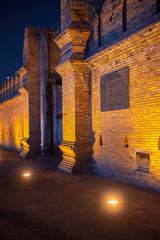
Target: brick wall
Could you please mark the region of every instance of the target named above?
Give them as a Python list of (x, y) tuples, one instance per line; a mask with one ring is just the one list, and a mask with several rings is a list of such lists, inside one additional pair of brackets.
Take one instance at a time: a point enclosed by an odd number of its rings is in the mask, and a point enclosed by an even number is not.
[[(88, 48), (87, 53), (88, 55), (88, 51), (92, 56), (96, 51), (100, 51), (104, 48), (108, 47), (117, 42), (120, 41), (153, 23), (158, 21), (160, 18), (160, 13), (157, 13), (156, 6), (156, 0), (145, 0), (141, 1), (137, 0), (126, 0), (126, 31), (123, 31), (123, 11), (124, 1), (118, 0), (110, 1), (104, 1), (101, 11), (97, 11), (98, 6), (94, 4), (94, 1), (91, 1), (89, 13), (89, 21), (91, 29), (91, 34), (87, 48)], [(100, 28), (101, 30), (101, 47), (98, 47), (98, 15), (100, 16), (101, 24)], [(98, 5), (102, 5), (102, 3)]]
[(20, 70), (15, 73), (15, 75), (5, 80), (0, 87), (0, 146), (10, 149), (14, 150), (19, 151), (23, 150), (22, 143), (23, 140), (29, 138), (29, 119), (28, 92), (25, 90), (24, 85), (26, 84), (27, 80), (27, 72), (26, 70), (23, 66)]
[(71, 4), (72, 6), (72, 0), (65, 0), (61, 1), (61, 31), (63, 31), (71, 24), (72, 14), (72, 9)]
[[(66, 172), (71, 173), (77, 172), (81, 173), (87, 172), (89, 169), (91, 145), (90, 142), (90, 136), (89, 132), (90, 128), (89, 119), (90, 121), (89, 110), (89, 73), (88, 69), (84, 60), (84, 53), (87, 41), (90, 34), (90, 29), (88, 23), (88, 6), (87, 1), (75, 0), (77, 1), (71, 1), (71, 5), (65, 5), (67, 1), (61, 1), (61, 6), (65, 7), (61, 9), (61, 19), (66, 19), (71, 23), (67, 26), (63, 20), (61, 23), (61, 28), (62, 32), (59, 34), (55, 40), (61, 51), (62, 58), (56, 69), (62, 77), (62, 90), (63, 112), (63, 141), (59, 148), (63, 151), (63, 160), (60, 165), (59, 169)], [(71, 12), (70, 16), (67, 16), (68, 12)]]
[(21, 140), (25, 138), (29, 138), (29, 119), (28, 98), (28, 94), (25, 90), (24, 88), (21, 88), (19, 95), (16, 96), (7, 100), (0, 104), (0, 146), (5, 147), (9, 149), (18, 151), (22, 151)]
[[(43, 28), (32, 28), (28, 27), (25, 31), (23, 51), (23, 66), (20, 70), (16, 72), (14, 76), (4, 81), (0, 87), (0, 107), (3, 107), (3, 111), (0, 109), (0, 114), (2, 114), (3, 118), (8, 118), (7, 112), (12, 108), (15, 110), (10, 115), (9, 121), (15, 121), (15, 119), (22, 115), (24, 115), (22, 110), (27, 108), (28, 114), (28, 118), (26, 118), (28, 130), (27, 137), (25, 133), (23, 143), (26, 148), (22, 155), (26, 155), (32, 157), (36, 157), (41, 155), (41, 147), (42, 143), (41, 138), (41, 133), (46, 134), (47, 138), (45, 144), (49, 145), (48, 141), (49, 137), (47, 135), (49, 130), (48, 115), (49, 117), (48, 98), (46, 98), (48, 91), (48, 78), (50, 82), (55, 82), (58, 77), (60, 82), (60, 78), (55, 70), (55, 66), (57, 65), (60, 60), (60, 56), (58, 48), (54, 41), (55, 31), (53, 30), (49, 30), (47, 27)], [(3, 122), (0, 118), (0, 123), (2, 127), (2, 131), (9, 132), (9, 136), (14, 135), (16, 130), (20, 139), (22, 134), (18, 133), (23, 131), (23, 126), (20, 125), (20, 121), (18, 121), (19, 125), (15, 131), (12, 126), (10, 129), (10, 124), (5, 126), (3, 130)], [(17, 104), (21, 98), (21, 93), (22, 88), (26, 91), (28, 99), (23, 101), (21, 99), (19, 104)], [(8, 147), (14, 145), (12, 137), (7, 141), (12, 143), (7, 144), (5, 141), (3, 143), (4, 138), (2, 138), (3, 145)], [(41, 100), (43, 95), (46, 99), (44, 106)], [(44, 31), (47, 40), (46, 42), (42, 36)], [(42, 112), (42, 104), (45, 108), (44, 110), (47, 117)], [(12, 107), (8, 107), (5, 109), (6, 103), (8, 106), (12, 105)], [(17, 150), (20, 151), (20, 147), (18, 144)], [(45, 86), (46, 90), (44, 95), (44, 90), (43, 86)], [(44, 128), (42, 129), (41, 123), (43, 122)], [(40, 113), (43, 116), (40, 119)], [(26, 142), (27, 138), (29, 138), (27, 144)], [(22, 128), (22, 131), (17, 129)], [(28, 146), (30, 151), (28, 153)], [(17, 144), (15, 140), (15, 145)], [(14, 126), (14, 122), (12, 123)], [(16, 150), (16, 146), (14, 149)]]
[[(159, 36), (160, 32), (160, 24), (156, 23), (117, 43), (94, 55), (86, 60), (92, 73), (92, 92), (91, 105), (92, 123), (91, 121), (92, 131), (93, 161), (94, 171), (101, 175), (107, 176), (143, 186), (160, 190), (160, 165), (159, 161), (160, 157), (159, 145), (160, 128), (160, 124), (159, 120), (160, 116), (160, 96), (159, 92), (160, 86), (160, 40)], [(100, 80), (102, 76), (124, 68), (129, 67), (129, 108), (120, 110), (101, 112), (100, 87)], [(135, 155), (134, 151), (140, 151), (149, 152), (150, 156), (151, 166), (150, 173), (145, 173), (142, 171), (136, 171), (135, 162)], [(127, 138), (128, 147), (125, 147)]]
[[(40, 83), (40, 74), (39, 41), (39, 28), (26, 28), (24, 41), (23, 62), (25, 66), (25, 70), (23, 67), (18, 71), (14, 74), (16, 75), (8, 79), (2, 83), (1, 90), (1, 97), (0, 112), (1, 116), (0, 120), (1, 128), (1, 145), (18, 151), (22, 150), (21, 144), (21, 140), (24, 138), (28, 139), (28, 142), (30, 150), (28, 156), (37, 156), (41, 154), (40, 147)], [(23, 69), (25, 72), (26, 78), (24, 78), (22, 73)], [(8, 120), (5, 124), (4, 122), (6, 118)]]
[(25, 34), (24, 45), (24, 63), (25, 65), (27, 59), (28, 61), (27, 63), (28, 81), (25, 87), (29, 94), (29, 137), (30, 135), (28, 142), (30, 146), (30, 151), (29, 155), (33, 156), (37, 156), (40, 155), (41, 151), (40, 144), (41, 144), (40, 123), (40, 57), (39, 50), (40, 52), (39, 39), (39, 29), (37, 28), (26, 28)]
[(61, 59), (60, 50), (54, 41), (56, 33), (56, 31), (54, 30), (49, 30), (49, 37), (48, 35), (49, 39), (49, 74), (55, 73), (53, 74), (58, 74), (55, 69), (55, 68), (60, 61)]
[[(24, 46), (23, 53), (23, 58), (24, 64), (27, 63), (28, 81), (25, 87), (29, 93), (29, 127), (30, 137), (28, 142), (30, 146), (30, 151), (29, 155), (34, 156), (39, 156), (41, 153), (41, 146), (45, 145), (47, 150), (49, 151), (49, 115), (49, 103), (48, 98), (45, 97), (49, 94), (48, 87), (48, 78), (52, 83), (58, 77), (58, 73), (55, 71), (55, 67), (60, 60), (60, 51), (54, 41), (56, 30), (51, 30), (46, 27), (44, 28), (27, 28), (25, 32)], [(44, 32), (45, 33), (46, 39), (45, 41), (41, 34)], [(44, 133), (45, 135), (44, 139), (41, 139), (41, 137)], [(40, 101), (45, 98), (45, 105), (44, 101)], [(41, 112), (43, 108), (44, 112)], [(43, 142), (45, 138), (45, 143)]]

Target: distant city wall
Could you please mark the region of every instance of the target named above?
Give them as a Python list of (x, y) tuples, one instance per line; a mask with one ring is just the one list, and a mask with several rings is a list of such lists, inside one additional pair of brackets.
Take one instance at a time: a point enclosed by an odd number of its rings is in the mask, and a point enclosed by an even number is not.
[[(29, 138), (29, 118), (28, 97), (28, 93), (23, 87), (18, 90), (17, 89), (17, 94), (14, 96), (10, 94), (12, 96), (5, 101), (1, 102), (0, 107), (0, 146), (5, 147), (9, 149), (14, 150), (21, 152), (23, 149), (22, 143), (24, 140)], [(7, 92), (9, 96), (9, 89)]]
[(0, 146), (8, 148), (12, 150), (21, 151), (22, 151), (22, 143), (24, 139), (28, 139), (29, 137), (29, 124), (28, 93), (24, 88), (25, 83), (26, 85), (27, 79), (27, 73), (26, 69), (23, 67), (18, 71), (16, 72), (14, 76), (10, 77), (9, 77), (4, 81), (0, 87)]
[(19, 71), (16, 72), (14, 76), (10, 77), (9, 77), (1, 84), (0, 89), (0, 103), (1, 103), (19, 94), (18, 89), (23, 86), (27, 77), (27, 73), (26, 69), (22, 67)]

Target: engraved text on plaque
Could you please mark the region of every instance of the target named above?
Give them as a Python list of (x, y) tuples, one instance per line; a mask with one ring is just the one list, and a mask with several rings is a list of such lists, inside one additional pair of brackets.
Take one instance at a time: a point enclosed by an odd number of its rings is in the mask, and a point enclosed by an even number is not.
[(101, 77), (101, 111), (109, 111), (114, 110), (125, 109), (129, 107), (128, 87), (128, 68), (127, 68), (120, 70)]

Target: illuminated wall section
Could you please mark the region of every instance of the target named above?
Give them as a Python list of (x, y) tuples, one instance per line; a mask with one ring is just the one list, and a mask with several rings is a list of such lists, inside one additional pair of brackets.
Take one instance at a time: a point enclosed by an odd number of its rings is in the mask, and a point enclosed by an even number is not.
[(27, 91), (23, 88), (22, 88), (20, 89), (19, 90), (20, 94), (0, 104), (0, 146), (13, 150), (21, 152), (23, 149), (21, 144), (23, 139), (28, 139), (29, 137), (29, 118), (28, 99), (28, 95)]
[(61, 1), (62, 11), (62, 27), (61, 25), (62, 32), (56, 37), (55, 41), (61, 50), (62, 59), (56, 68), (57, 72), (62, 76), (62, 90), (63, 112), (63, 141), (60, 146), (63, 153), (63, 161), (59, 164), (58, 169), (70, 174), (75, 173), (85, 173), (90, 171), (90, 153), (91, 149), (90, 138), (90, 126), (89, 103), (89, 72), (85, 61), (84, 60), (84, 53), (86, 46), (86, 44), (90, 34), (90, 30), (88, 22), (88, 6), (85, 1), (78, 0), (74, 1)]
[[(96, 135), (92, 141), (93, 148), (94, 170), (97, 174), (108, 176), (128, 182), (135, 183), (141, 185), (158, 189), (160, 177), (160, 145), (159, 141), (160, 137), (160, 67), (160, 23), (152, 25), (116, 44), (94, 55), (90, 58), (86, 60), (92, 73), (92, 104), (91, 108), (92, 118), (92, 132)], [(108, 111), (101, 111), (101, 98), (100, 94), (101, 90), (100, 84), (102, 75), (103, 76), (120, 70), (124, 68), (129, 68), (129, 107), (125, 109)], [(137, 170), (136, 155), (138, 153), (149, 154), (150, 158), (150, 172)]]
[[(66, 114), (63, 114), (63, 141), (67, 141), (74, 142), (76, 141), (75, 130), (75, 104), (73, 100), (74, 98), (75, 100), (75, 90), (74, 77), (74, 73), (71, 65), (69, 62), (65, 64), (65, 68), (62, 76), (63, 76), (63, 100), (62, 98), (63, 104), (63, 112)], [(68, 127), (69, 126), (71, 127)]]

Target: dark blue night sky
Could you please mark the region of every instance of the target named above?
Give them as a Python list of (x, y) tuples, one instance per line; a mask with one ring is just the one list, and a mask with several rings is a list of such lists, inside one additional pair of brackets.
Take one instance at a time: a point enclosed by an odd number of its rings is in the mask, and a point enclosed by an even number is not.
[(0, 83), (6, 79), (6, 77), (11, 76), (22, 66), (22, 54), (23, 46), (24, 32), (26, 27), (34, 27), (47, 26), (55, 29), (59, 28), (60, 24), (60, 0), (42, 0), (14, 1), (6, 1), (1, 1), (0, 14)]

